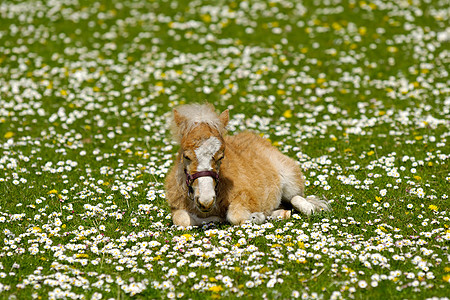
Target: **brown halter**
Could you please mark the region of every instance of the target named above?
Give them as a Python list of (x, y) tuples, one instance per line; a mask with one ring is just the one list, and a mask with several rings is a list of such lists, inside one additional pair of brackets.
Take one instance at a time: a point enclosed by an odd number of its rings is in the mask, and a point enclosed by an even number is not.
[(193, 189), (192, 185), (195, 180), (201, 177), (212, 177), (215, 181), (216, 183), (215, 188), (217, 193), (217, 188), (219, 180), (219, 175), (217, 172), (211, 171), (203, 171), (197, 172), (193, 174), (189, 174), (186, 169), (184, 170), (186, 177), (186, 184), (188, 188), (188, 193), (190, 197), (192, 196), (194, 192)]

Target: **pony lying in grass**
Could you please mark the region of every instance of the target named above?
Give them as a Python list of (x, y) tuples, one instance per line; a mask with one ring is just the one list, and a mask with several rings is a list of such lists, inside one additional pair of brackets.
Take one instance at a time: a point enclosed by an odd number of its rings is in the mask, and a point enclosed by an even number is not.
[(173, 136), (180, 145), (175, 164), (166, 178), (166, 197), (171, 209), (174, 224), (185, 227), (213, 221), (222, 222), (227, 221), (232, 224), (241, 224), (247, 221), (262, 223), (266, 217), (280, 217), (284, 219), (290, 218), (291, 212), (282, 208), (286, 204), (307, 215), (328, 208), (327, 202), (313, 197), (304, 198), (304, 179), (299, 167), (295, 161), (279, 152), (270, 142), (253, 133), (245, 132), (232, 136), (227, 136), (225, 128), (229, 120), (229, 111), (225, 110), (220, 115), (216, 114), (213, 106), (209, 104), (194, 104), (178, 107), (173, 111), (172, 132)]

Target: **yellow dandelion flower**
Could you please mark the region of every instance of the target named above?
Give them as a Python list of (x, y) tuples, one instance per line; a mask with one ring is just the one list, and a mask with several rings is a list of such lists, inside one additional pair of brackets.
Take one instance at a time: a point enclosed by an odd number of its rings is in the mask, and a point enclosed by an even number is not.
[(321, 84), (327, 81), (326, 80), (325, 78), (319, 78), (316, 80), (317, 84)]
[(210, 23), (211, 21), (211, 16), (208, 14), (205, 14), (201, 15), (202, 20), (207, 23)]
[(435, 205), (429, 205), (428, 207), (430, 210), (437, 211), (438, 207)]
[(76, 258), (88, 258), (88, 254), (80, 253), (82, 254), (76, 254)]
[(386, 228), (382, 226), (378, 226), (378, 229), (383, 230), (381, 231), (387, 232)]
[(181, 236), (185, 237), (186, 240), (189, 241), (193, 239), (191, 234), (184, 234)]
[(4, 138), (8, 139), (14, 136), (14, 132), (8, 131), (10, 132), (6, 132), (4, 136)]
[(283, 114), (284, 117), (287, 118), (292, 118), (293, 115), (291, 110), (286, 110)]
[(333, 29), (337, 31), (341, 29), (342, 29), (342, 27), (339, 23), (335, 22), (333, 22), (331, 26), (332, 26)]

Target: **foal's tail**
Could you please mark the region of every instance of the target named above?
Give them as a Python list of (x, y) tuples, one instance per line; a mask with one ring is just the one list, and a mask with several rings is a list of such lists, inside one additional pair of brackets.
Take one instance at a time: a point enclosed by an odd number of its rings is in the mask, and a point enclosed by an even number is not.
[(307, 215), (312, 215), (310, 214), (322, 211), (329, 211), (330, 209), (329, 203), (326, 200), (320, 199), (315, 196), (308, 196), (305, 198), (301, 196), (295, 196), (291, 199), (291, 203), (296, 210), (303, 213)]

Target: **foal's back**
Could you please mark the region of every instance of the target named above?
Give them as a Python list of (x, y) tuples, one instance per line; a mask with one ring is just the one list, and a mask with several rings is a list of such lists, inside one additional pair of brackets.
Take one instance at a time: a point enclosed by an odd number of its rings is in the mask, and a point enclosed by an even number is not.
[(246, 131), (233, 136), (226, 136), (225, 139), (227, 145), (233, 147), (234, 150), (237, 151), (243, 155), (249, 157), (253, 159), (259, 159), (256, 157), (251, 156), (256, 153), (265, 155), (267, 151), (271, 151), (276, 150), (268, 140), (263, 138), (259, 136), (254, 133)]

